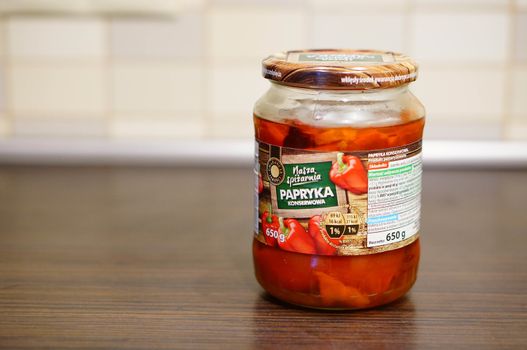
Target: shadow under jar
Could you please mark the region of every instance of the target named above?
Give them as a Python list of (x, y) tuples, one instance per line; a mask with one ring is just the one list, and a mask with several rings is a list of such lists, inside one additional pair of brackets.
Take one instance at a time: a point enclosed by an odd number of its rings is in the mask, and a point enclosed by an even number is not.
[(407, 56), (390, 52), (355, 50), (312, 50), (286, 52), (270, 56), (263, 61), (263, 76), (271, 81), (270, 89), (257, 101), (254, 110), (256, 149), (255, 173), (256, 177), (255, 234), (253, 244), (253, 255), (256, 278), (262, 287), (273, 296), (286, 302), (306, 307), (328, 309), (354, 309), (369, 308), (388, 303), (404, 295), (415, 283), (420, 253), (419, 234), (421, 175), (421, 142), (424, 125), (424, 107), (408, 89), (408, 84), (416, 79), (417, 65)]

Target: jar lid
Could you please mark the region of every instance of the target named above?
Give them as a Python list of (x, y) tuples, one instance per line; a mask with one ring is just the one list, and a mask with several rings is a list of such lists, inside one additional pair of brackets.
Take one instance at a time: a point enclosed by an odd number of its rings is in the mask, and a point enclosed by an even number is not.
[(269, 56), (262, 61), (262, 73), (265, 78), (289, 86), (305, 88), (335, 90), (362, 90), (397, 87), (416, 80), (418, 65), (409, 57), (399, 53), (371, 50), (353, 50), (317, 49), (315, 50), (299, 50), (282, 52)]

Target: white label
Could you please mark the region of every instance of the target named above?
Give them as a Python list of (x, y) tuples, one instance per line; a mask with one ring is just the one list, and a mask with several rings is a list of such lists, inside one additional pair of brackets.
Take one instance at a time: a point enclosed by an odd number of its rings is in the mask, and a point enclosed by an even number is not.
[(395, 243), (408, 239), (419, 232), (420, 208), (421, 180), (422, 167), (421, 162), (421, 153), (411, 157), (393, 161), (385, 162), (382, 169), (370, 169), (368, 173), (368, 228), (367, 247), (373, 247)]

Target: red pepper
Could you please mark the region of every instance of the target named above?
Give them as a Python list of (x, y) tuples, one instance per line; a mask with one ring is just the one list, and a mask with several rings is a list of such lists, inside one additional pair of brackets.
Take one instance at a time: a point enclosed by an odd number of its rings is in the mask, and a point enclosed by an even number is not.
[(329, 255), (337, 255), (337, 248), (331, 245), (327, 242), (330, 242), (338, 246), (341, 243), (339, 239), (330, 238), (325, 229), (321, 225), (321, 215), (317, 215), (312, 217), (309, 221), (308, 228), (309, 233), (313, 239), (315, 243), (318, 254)]
[(338, 186), (355, 194), (359, 195), (367, 193), (368, 189), (368, 179), (367, 174), (362, 163), (358, 157), (350, 155), (345, 155), (342, 153), (337, 153), (337, 161), (333, 163), (329, 173), (331, 181)]
[(280, 224), (280, 231), (284, 236), (284, 240), (278, 240), (279, 246), (283, 249), (295, 252), (310, 254), (316, 254), (315, 243), (310, 235), (306, 231), (302, 225), (295, 219), (287, 219), (279, 218)]
[(271, 246), (277, 246), (277, 239), (279, 235), (280, 227), (280, 223), (278, 218), (276, 215), (272, 215), (269, 211), (265, 211), (261, 217), (263, 234), (265, 238), (266, 243)]
[(352, 285), (347, 285), (337, 278), (321, 271), (315, 271), (314, 274), (318, 277), (319, 283), (320, 296), (323, 302), (328, 305), (345, 305), (352, 308), (362, 308), (366, 307), (371, 303), (367, 293), (364, 292)]

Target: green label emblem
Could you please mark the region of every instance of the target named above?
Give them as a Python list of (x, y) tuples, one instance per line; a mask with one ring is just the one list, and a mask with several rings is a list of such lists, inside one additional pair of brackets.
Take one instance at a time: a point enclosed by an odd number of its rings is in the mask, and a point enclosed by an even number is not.
[(332, 164), (331, 160), (326, 162), (291, 164), (284, 164), (284, 179), (276, 188), (277, 205), (279, 209), (304, 209), (321, 208), (338, 206), (338, 202), (335, 185), (329, 178), (329, 172)]

